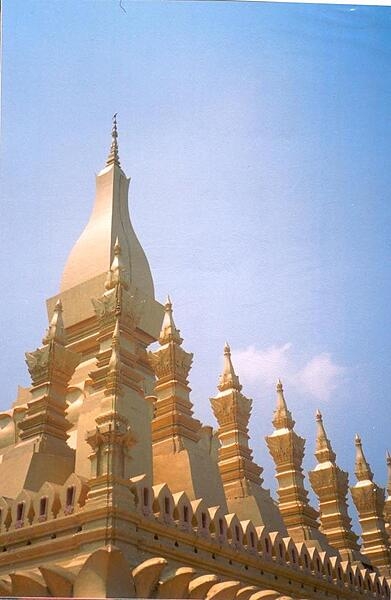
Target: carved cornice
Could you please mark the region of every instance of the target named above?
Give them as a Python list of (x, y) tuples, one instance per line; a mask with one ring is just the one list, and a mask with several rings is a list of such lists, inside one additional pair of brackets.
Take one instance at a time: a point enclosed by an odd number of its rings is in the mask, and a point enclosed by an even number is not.
[(101, 445), (117, 445), (126, 448), (130, 448), (137, 442), (132, 432), (129, 424), (123, 424), (118, 418), (113, 422), (106, 423), (96, 426), (95, 430), (87, 432), (85, 439), (95, 452)]
[(69, 350), (60, 342), (55, 341), (56, 330), (53, 330), (47, 345), (32, 352), (26, 353), (26, 361), (33, 385), (31, 389), (31, 399), (28, 403), (28, 408), (23, 419), (19, 424), (20, 432), (20, 438), (24, 440), (41, 435), (45, 435), (65, 441), (68, 437), (67, 431), (71, 427), (66, 418), (66, 396), (68, 383), (80, 359), (80, 355)]
[(99, 298), (92, 298), (92, 303), (98, 320), (101, 327), (113, 324), (119, 315), (121, 325), (125, 327), (132, 333), (138, 327), (145, 307), (145, 300), (140, 298), (137, 291), (133, 294), (126, 290), (119, 284), (107, 291)]
[(32, 379), (33, 383), (47, 380), (52, 356), (48, 345), (43, 347), (32, 352), (26, 352), (25, 355), (26, 361), (30, 375)]
[(32, 379), (33, 385), (38, 385), (50, 380), (54, 376), (59, 380), (66, 384), (73, 373), (80, 360), (81, 356), (52, 341), (49, 344), (32, 352), (28, 352), (25, 354), (28, 370)]
[(367, 486), (361, 486), (359, 487), (355, 486), (351, 487), (351, 491), (354, 503), (360, 515), (366, 515), (371, 512), (373, 515), (382, 517), (384, 509), (385, 497), (385, 493), (383, 489), (378, 487), (374, 482), (370, 482)]
[(301, 466), (304, 455), (305, 440), (293, 431), (290, 430), (283, 434), (267, 436), (266, 439), (267, 445), (277, 467), (281, 465), (291, 464), (293, 470), (298, 469), (302, 470)]
[(251, 412), (252, 404), (252, 400), (246, 397), (236, 390), (232, 390), (232, 392), (227, 394), (215, 397), (210, 399), (211, 405), (215, 416), (220, 426), (221, 427), (232, 422), (232, 423), (237, 425), (242, 430), (247, 428)]
[(310, 481), (313, 488), (317, 495), (320, 496), (324, 493), (330, 492), (344, 498), (348, 491), (348, 473), (336, 466), (330, 464), (329, 468), (310, 471), (309, 474)]
[(148, 352), (149, 361), (155, 374), (159, 381), (167, 379), (179, 379), (186, 383), (193, 359), (193, 353), (189, 353), (173, 342), (169, 342), (166, 346), (162, 347), (155, 352)]
[(115, 411), (111, 411), (98, 416), (96, 420), (96, 425), (95, 429), (87, 432), (85, 438), (87, 442), (92, 448), (92, 452), (89, 456), (91, 463), (92, 478), (95, 479), (103, 475), (123, 478), (125, 474), (125, 462), (129, 457), (129, 449), (136, 444), (137, 440), (131, 429), (127, 419)]

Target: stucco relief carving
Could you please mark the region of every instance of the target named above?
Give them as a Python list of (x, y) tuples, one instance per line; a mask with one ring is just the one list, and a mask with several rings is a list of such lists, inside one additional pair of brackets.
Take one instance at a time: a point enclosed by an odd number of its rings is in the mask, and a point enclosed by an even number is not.
[(46, 374), (48, 369), (50, 357), (49, 346), (47, 346), (40, 349), (38, 349), (32, 352), (26, 352), (25, 355), (26, 361), (30, 375), (33, 381), (37, 380)]
[(159, 379), (168, 376), (178, 376), (185, 380), (186, 380), (192, 364), (193, 354), (185, 352), (183, 349), (170, 343), (167, 347), (161, 348), (155, 352), (149, 352), (148, 355), (150, 363), (156, 375)]
[(48, 378), (51, 371), (55, 368), (57, 378), (62, 378), (66, 383), (76, 367), (80, 360), (80, 356), (77, 354), (68, 350), (64, 347), (54, 342), (50, 342), (50, 344), (31, 352), (26, 352), (25, 355), (28, 370), (34, 384), (38, 383)]
[(371, 486), (359, 488), (352, 488), (351, 490), (355, 505), (359, 513), (378, 511), (382, 514), (383, 510), (385, 497), (384, 490), (377, 487), (374, 483)]
[(99, 321), (102, 326), (112, 324), (117, 316), (120, 315), (121, 324), (122, 324), (132, 331), (138, 326), (145, 307), (145, 300), (139, 298), (137, 291), (133, 294), (131, 294), (122, 288), (121, 285), (117, 285), (116, 288), (104, 293), (100, 298), (91, 298), (95, 313)]

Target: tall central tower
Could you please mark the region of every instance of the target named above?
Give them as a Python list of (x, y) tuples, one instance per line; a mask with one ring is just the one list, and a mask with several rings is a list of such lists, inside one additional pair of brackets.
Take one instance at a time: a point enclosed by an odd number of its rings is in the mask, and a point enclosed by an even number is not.
[[(48, 300), (48, 314), (52, 315), (57, 299), (61, 297), (68, 348), (80, 354), (81, 359), (70, 382), (68, 417), (72, 424), (70, 432), (70, 444), (77, 449), (75, 471), (79, 475), (90, 478), (89, 458), (91, 449), (85, 438), (96, 426), (96, 418), (106, 410), (102, 404), (108, 404), (107, 379), (114, 337), (120, 368), (119, 380), (121, 388), (117, 408), (133, 433), (132, 451), (124, 475), (128, 477), (144, 473), (152, 478), (152, 458), (150, 424), (152, 408), (148, 399), (154, 387), (154, 376), (147, 357), (146, 348), (158, 338), (164, 311), (163, 307), (154, 299), (154, 287), (149, 264), (131, 223), (128, 206), (129, 180), (120, 166), (116, 117), (114, 115), (110, 150), (105, 166), (96, 176), (96, 197), (89, 221), (69, 255), (62, 276), (60, 294)], [(119, 333), (114, 332), (116, 326)]]

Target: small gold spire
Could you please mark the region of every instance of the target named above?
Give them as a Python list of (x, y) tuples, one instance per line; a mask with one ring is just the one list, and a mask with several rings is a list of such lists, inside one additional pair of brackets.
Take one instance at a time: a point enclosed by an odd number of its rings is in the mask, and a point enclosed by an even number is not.
[(355, 436), (356, 456), (355, 465), (355, 474), (358, 481), (362, 481), (366, 480), (373, 481), (373, 474), (363, 452), (361, 438), (357, 433)]
[(316, 448), (315, 455), (319, 463), (323, 463), (329, 461), (334, 462), (336, 457), (336, 456), (332, 449), (331, 444), (327, 436), (324, 426), (323, 422), (323, 418), (321, 412), (317, 408), (316, 415), (317, 431), (316, 444)]
[(163, 320), (162, 327), (159, 338), (159, 343), (162, 345), (166, 344), (172, 341), (173, 342), (179, 345), (183, 342), (183, 340), (180, 335), (180, 331), (179, 331), (176, 326), (173, 318), (172, 303), (169, 295), (167, 298), (165, 305), (165, 312)]
[(112, 350), (110, 359), (109, 364), (109, 373), (118, 372), (120, 371), (120, 359), (118, 353), (120, 342), (120, 337), (119, 320), (117, 317), (113, 333), (111, 346)]
[(114, 246), (114, 257), (109, 271), (108, 271), (105, 283), (105, 288), (108, 290), (112, 289), (116, 287), (116, 285), (122, 285), (124, 289), (128, 289), (129, 285), (126, 276), (126, 270), (123, 264), (122, 259), (122, 253), (120, 244), (117, 236)]
[(52, 340), (64, 346), (66, 342), (66, 337), (62, 315), (63, 309), (61, 300), (59, 299), (56, 303), (51, 321), (45, 335), (42, 340), (43, 345), (49, 344)]
[(390, 497), (391, 497), (391, 455), (389, 451), (387, 451), (386, 456), (386, 461), (388, 473), (387, 484), (387, 492)]
[(118, 141), (117, 118), (117, 112), (113, 116), (113, 123), (111, 137), (112, 135), (112, 140), (110, 149), (108, 157), (106, 163), (107, 166), (114, 164), (120, 166), (119, 156), (118, 149)]
[(232, 363), (231, 356), (231, 350), (227, 341), (224, 347), (224, 362), (223, 371), (219, 379), (218, 390), (223, 391), (229, 389), (234, 389), (241, 392), (242, 387), (236, 374)]
[(289, 410), (288, 410), (284, 395), (283, 387), (282, 383), (280, 379), (278, 379), (276, 388), (277, 396), (277, 404), (276, 409), (274, 412), (273, 420), (272, 422), (275, 429), (281, 429), (285, 428), (289, 429), (293, 429), (295, 423)]

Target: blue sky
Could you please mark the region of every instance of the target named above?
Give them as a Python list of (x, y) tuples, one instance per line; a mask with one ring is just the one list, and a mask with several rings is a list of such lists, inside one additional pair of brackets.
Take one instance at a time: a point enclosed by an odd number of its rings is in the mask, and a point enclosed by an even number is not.
[(152, 266), (158, 300), (170, 293), (185, 348), (195, 354), (190, 384), (197, 417), (213, 424), (208, 398), (215, 393), (225, 339), (229, 340), (244, 393), (254, 399), (251, 435), (256, 460), (265, 468), (266, 485), (274, 487), (272, 464), (262, 438), (271, 431), (275, 377), (281, 376), (298, 432), (307, 438), (306, 466), (314, 465), (315, 409), (320, 407), (341, 466), (353, 473), (355, 432), (359, 432), (378, 484), (386, 481), (385, 453), (391, 418), (388, 384), (390, 377), (390, 198), (391, 8), (381, 7), (222, 2), (122, 2), (125, 13), (117, 2), (7, 0), (5, 4), (2, 87), (2, 195), (1, 212), (2, 282), (0, 328), (3, 347), (1, 408), (6, 409), (15, 398), (17, 384), (29, 385), (23, 353), (38, 346), (46, 326), (45, 299), (57, 293), (65, 259), (89, 216), (94, 194), (94, 175), (103, 166), (109, 146), (112, 113), (118, 112), (121, 163), (131, 179), (130, 201), (132, 220)]

